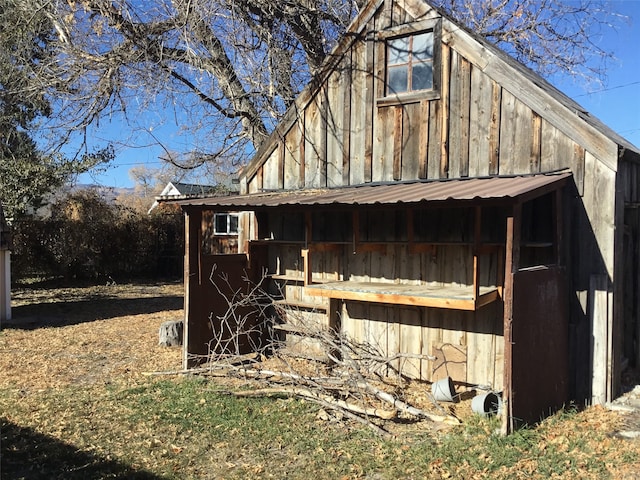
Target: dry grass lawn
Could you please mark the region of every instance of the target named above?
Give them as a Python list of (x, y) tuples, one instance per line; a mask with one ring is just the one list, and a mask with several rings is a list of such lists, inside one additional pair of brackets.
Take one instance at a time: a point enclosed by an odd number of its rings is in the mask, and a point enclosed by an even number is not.
[(556, 416), (506, 439), (492, 434), (495, 424), (468, 416), (462, 428), (436, 431), (427, 424), (397, 425), (395, 440), (383, 441), (360, 426), (318, 420), (318, 407), (292, 399), (237, 399), (219, 394), (221, 380), (144, 375), (148, 372), (180, 369), (180, 348), (158, 347), (158, 328), (163, 321), (182, 318), (182, 285), (178, 283), (151, 283), (70, 288), (25, 288), (14, 291), (14, 320), (0, 331), (0, 409), (2, 420), (2, 479), (138, 478), (142, 479), (265, 478), (407, 478), (602, 478), (625, 479), (640, 478), (640, 440), (622, 440), (614, 434), (625, 423), (625, 416), (598, 407)]

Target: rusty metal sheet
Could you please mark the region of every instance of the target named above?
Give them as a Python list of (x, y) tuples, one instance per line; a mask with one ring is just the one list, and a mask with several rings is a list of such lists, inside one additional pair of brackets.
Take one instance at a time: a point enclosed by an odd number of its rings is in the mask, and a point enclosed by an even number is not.
[(517, 272), (514, 276), (513, 317), (512, 404), (512, 412), (516, 425), (524, 423), (530, 424), (535, 422), (564, 406), (568, 399), (569, 392), (568, 341), (568, 326), (564, 270), (560, 267), (540, 267)]
[(310, 189), (241, 195), (172, 199), (159, 197), (158, 201), (170, 201), (182, 206), (202, 206), (236, 210), (252, 210), (256, 209), (289, 206), (359, 206), (416, 204), (434, 202), (507, 200), (518, 201), (524, 196), (535, 196), (536, 192), (545, 193), (550, 189), (560, 188), (571, 175), (570, 171), (521, 176), (500, 176), (476, 178), (465, 178), (445, 180), (368, 184), (356, 186), (327, 189)]

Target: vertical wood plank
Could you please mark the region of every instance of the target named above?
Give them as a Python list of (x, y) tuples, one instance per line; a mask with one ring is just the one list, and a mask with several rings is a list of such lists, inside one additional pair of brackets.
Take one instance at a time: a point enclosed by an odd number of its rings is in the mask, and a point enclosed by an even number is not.
[(488, 175), (490, 170), (491, 156), (490, 131), (492, 124), (492, 112), (493, 88), (491, 79), (478, 68), (471, 67), (471, 99), (469, 120), (470, 126), (469, 136), (470, 140), (469, 157), (469, 176), (473, 177), (484, 176)]
[(390, 141), (393, 137), (394, 120), (395, 118), (394, 113), (396, 108), (402, 107), (379, 107), (377, 109), (374, 126), (375, 137), (373, 146), (372, 181), (389, 181), (393, 180), (393, 165), (394, 141)]
[[(421, 316), (420, 309), (416, 308), (406, 308), (400, 310), (399, 327), (400, 325), (400, 346), (399, 351), (406, 353), (421, 353), (423, 349), (422, 339)], [(410, 378), (417, 379), (422, 379), (422, 362), (418, 359), (405, 359), (400, 363), (401, 372)]]
[(366, 86), (365, 99), (365, 122), (364, 177), (364, 182), (372, 182), (372, 177), (373, 136), (373, 113), (375, 108), (373, 95), (375, 91), (376, 85), (374, 74), (376, 45), (373, 35), (368, 35), (366, 42), (366, 63), (365, 82)]
[(542, 132), (542, 120), (540, 116), (534, 112), (531, 112), (532, 116), (532, 138), (530, 158), (530, 171), (533, 173), (537, 173), (541, 171), (541, 154)]
[(319, 92), (309, 103), (306, 108), (305, 119), (305, 161), (306, 165), (305, 170), (305, 187), (319, 187), (322, 183), (320, 168), (321, 158), (325, 158), (321, 148), (321, 143), (320, 139), (324, 130), (322, 126), (321, 110), (322, 96)]
[(503, 408), (501, 432), (506, 435), (513, 430), (513, 412), (512, 407), (513, 397), (512, 384), (513, 338), (512, 334), (513, 314), (513, 283), (514, 275), (518, 268), (519, 259), (521, 204), (513, 206), (513, 211), (507, 219), (507, 226), (505, 252), (505, 267), (504, 304), (504, 355)]
[(440, 140), (440, 165), (439, 178), (448, 178), (449, 174), (449, 103), (450, 77), (450, 47), (443, 44), (441, 52), (441, 76), (442, 80), (441, 89), (441, 100), (442, 109), (440, 113), (441, 117)]
[(384, 4), (378, 19), (376, 22), (376, 27), (379, 29), (384, 29), (388, 28), (392, 26), (393, 14), (393, 10), (394, 0), (384, 0)]
[(585, 159), (586, 153), (584, 148), (579, 145), (574, 144), (574, 154), (572, 158), (571, 167), (579, 195), (582, 195), (584, 191), (585, 173)]
[(326, 175), (328, 187), (342, 186), (343, 173), (342, 171), (344, 154), (344, 117), (345, 104), (344, 106), (345, 95), (342, 89), (344, 77), (342, 71), (343, 65), (341, 64), (328, 77), (327, 81), (326, 96), (327, 94), (325, 123), (327, 131), (326, 160)]
[(533, 115), (530, 109), (509, 92), (504, 91), (502, 98), (502, 114), (501, 118), (499, 170), (500, 174), (525, 174), (532, 173), (533, 123)]
[(277, 162), (277, 189), (284, 189), (284, 178), (285, 166), (286, 146), (285, 137), (279, 139)]
[(321, 122), (320, 135), (319, 158), (320, 186), (324, 187), (328, 186), (327, 176), (328, 178), (328, 152), (327, 148), (328, 144), (328, 124), (327, 119), (328, 115), (327, 111), (329, 107), (328, 103), (328, 89), (326, 83), (321, 89), (319, 96), (321, 96), (321, 112), (320, 116)]
[(517, 98), (515, 105), (515, 111), (516, 115), (514, 128), (515, 132), (514, 141), (514, 148), (512, 161), (514, 165), (512, 173), (524, 174), (535, 173), (532, 170), (532, 154), (533, 132), (533, 111)]
[(299, 124), (297, 121), (290, 130), (285, 135), (283, 143), (284, 146), (283, 151), (283, 189), (295, 189), (299, 184), (299, 179), (300, 165), (301, 161), (299, 148), (301, 141), (302, 133), (299, 128)]
[(490, 155), (489, 174), (499, 174), (499, 162), (501, 145), (500, 142), (500, 136), (502, 117), (501, 107), (502, 101), (502, 88), (496, 83), (492, 81), (492, 100), (491, 111), (490, 136)]
[[(401, 309), (394, 306), (387, 309), (388, 314), (387, 315), (387, 356), (391, 357), (401, 352), (401, 319), (400, 317)], [(391, 371), (400, 371), (401, 365), (400, 358), (390, 363)]]
[(573, 171), (574, 179), (579, 195), (583, 195), (584, 191), (585, 171), (585, 149), (576, 144), (559, 130), (545, 120), (541, 120), (541, 157), (540, 162), (542, 171), (549, 171), (564, 168), (569, 168)]
[(301, 133), (299, 140), (299, 160), (298, 183), (298, 188), (304, 188), (305, 184), (305, 174), (306, 156), (305, 152), (306, 138), (305, 126), (306, 122), (306, 109), (300, 113), (298, 121), (299, 128)]
[(368, 42), (356, 41), (352, 51), (352, 75), (350, 101), (350, 110), (351, 116), (350, 125), (349, 180), (349, 184), (355, 185), (364, 183), (364, 177), (366, 150), (366, 142), (365, 138), (371, 130), (367, 123), (367, 110), (371, 111), (373, 105), (367, 104), (367, 94), (370, 89), (367, 84), (367, 79), (370, 74), (366, 70), (366, 58), (368, 46)]
[(442, 100), (435, 100), (430, 102), (429, 119), (429, 131), (428, 136), (429, 140), (428, 147), (428, 158), (427, 173), (428, 179), (440, 179), (441, 151), (441, 128), (442, 126), (441, 113), (443, 109), (442, 105)]
[(184, 267), (185, 273), (185, 319), (183, 333), (184, 340), (183, 345), (182, 358), (183, 368), (186, 369), (193, 367), (198, 363), (191, 359), (190, 354), (198, 343), (197, 334), (199, 330), (197, 323), (200, 319), (199, 297), (200, 289), (200, 248), (201, 243), (200, 239), (201, 233), (202, 214), (201, 210), (190, 210), (185, 213), (185, 263)]
[(469, 149), (470, 85), (471, 80), (470, 73), (471, 68), (469, 62), (452, 49), (451, 54), (451, 68), (449, 109), (450, 121), (449, 144), (449, 178), (467, 177), (469, 173)]
[(589, 286), (590, 310), (590, 316), (592, 324), (592, 347), (590, 356), (592, 361), (592, 403), (602, 405), (607, 402), (608, 384), (608, 356), (609, 332), (608, 326), (609, 312), (608, 289), (608, 280), (606, 275), (591, 275)]
[(401, 171), (400, 180), (414, 180), (420, 178), (419, 170), (420, 168), (420, 145), (422, 130), (421, 119), (422, 105), (419, 103), (404, 104), (402, 120), (401, 165)]
[(343, 109), (342, 131), (343, 135), (342, 142), (343, 147), (342, 164), (342, 185), (350, 185), (350, 168), (351, 146), (351, 137), (352, 133), (351, 122), (351, 117), (352, 97), (351, 99), (353, 70), (352, 63), (352, 49), (345, 57), (345, 66), (342, 75), (341, 87), (343, 91)]
[(505, 90), (502, 95), (501, 108), (501, 113), (499, 155), (499, 174), (504, 175), (514, 173), (514, 161), (517, 131), (515, 127), (517, 118), (516, 105), (517, 99), (509, 92)]
[(394, 122), (393, 120), (393, 158), (393, 180), (402, 180), (402, 158), (403, 128), (402, 130), (403, 122), (403, 114), (404, 110), (402, 106), (394, 106), (393, 109)]
[(474, 297), (474, 301), (479, 298), (480, 283), (479, 262), (479, 250), (481, 241), (482, 217), (482, 207), (479, 206), (475, 207), (474, 224), (474, 238), (473, 261), (473, 275)]
[(458, 156), (460, 160), (459, 173), (460, 177), (469, 177), (469, 141), (470, 119), (471, 87), (471, 65), (466, 59), (462, 58), (460, 68), (460, 122), (460, 131), (461, 141), (459, 142), (460, 150)]
[(420, 103), (419, 126), (419, 132), (418, 137), (419, 137), (418, 160), (418, 179), (426, 179), (428, 175), (428, 155), (429, 133), (429, 125), (430, 111), (429, 113), (430, 101), (424, 100)]
[(282, 165), (280, 161), (281, 149), (281, 143), (279, 142), (277, 146), (264, 163), (259, 174), (261, 177), (262, 189), (268, 190), (281, 188), (279, 182), (281, 178), (280, 169)]

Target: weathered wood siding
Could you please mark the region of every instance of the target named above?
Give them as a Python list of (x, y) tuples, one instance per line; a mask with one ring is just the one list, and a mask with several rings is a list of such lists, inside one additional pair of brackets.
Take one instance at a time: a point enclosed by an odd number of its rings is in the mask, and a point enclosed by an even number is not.
[[(616, 222), (621, 218), (622, 202), (638, 202), (638, 165), (618, 161), (618, 145), (561, 102), (552, 88), (543, 87), (533, 73), (497, 53), (445, 18), (441, 20), (439, 94), (407, 102), (379, 101), (384, 95), (385, 65), (384, 41), (377, 34), (384, 30), (438, 15), (419, 1), (379, 1), (375, 13), (361, 22), (338, 52), (325, 78), (303, 92), (280, 126), (245, 173), (246, 192), (276, 189), (348, 186), (366, 183), (535, 173), (568, 168), (572, 170), (577, 192), (565, 195), (564, 249), (570, 276), (573, 372), (577, 372), (574, 387), (577, 396), (587, 396), (598, 387), (610, 397), (613, 390), (609, 376), (619, 362), (609, 344), (591, 358), (606, 358), (607, 365), (590, 365), (591, 360), (579, 350), (595, 335), (614, 335), (622, 305), (602, 311), (603, 319), (594, 319), (589, 307), (594, 301), (593, 279), (604, 274), (608, 280), (605, 295), (612, 295), (617, 273), (616, 260), (622, 258), (621, 233), (616, 234)], [(500, 333), (490, 309), (481, 309), (474, 319), (464, 313), (366, 305), (344, 304), (343, 327), (364, 339), (383, 337), (388, 352), (410, 348), (430, 353), (432, 338), (467, 346), (467, 381), (481, 383), (501, 373)], [(354, 279), (391, 278), (413, 280), (418, 269), (421, 281), (430, 278), (431, 257), (424, 252), (417, 260), (399, 247), (390, 247), (386, 254), (372, 252), (352, 256), (341, 266), (340, 273)], [(467, 258), (461, 250), (456, 257), (457, 265), (446, 264), (433, 278), (450, 282)], [(336, 252), (314, 255), (314, 261), (321, 262)], [(486, 359), (479, 367), (471, 362), (471, 356)], [(423, 364), (419, 366), (421, 377), (427, 378)], [(318, 273), (325, 274), (323, 264), (317, 263)]]
[[(439, 98), (394, 104), (376, 103), (384, 94), (384, 41), (375, 38), (375, 31), (392, 25), (383, 4), (378, 13), (340, 59), (322, 84), (296, 104), (296, 117), (290, 119), (285, 133), (272, 140), (274, 148), (248, 180), (248, 191), (310, 187), (334, 187), (381, 181), (451, 178), (497, 174), (526, 174), (571, 167), (580, 195), (583, 190), (586, 148), (584, 144), (607, 143), (601, 139), (581, 143), (581, 136), (562, 126), (547, 110), (532, 108), (533, 100), (522, 97), (522, 91), (502, 85), (496, 77), (510, 78), (508, 74), (490, 75), (497, 67), (489, 68), (485, 49), (479, 52), (460, 31), (443, 31), (441, 47), (441, 81)], [(393, 25), (413, 20), (402, 8), (396, 7), (393, 13)], [(603, 153), (616, 155), (609, 144), (589, 153), (607, 164), (614, 160), (601, 158)]]

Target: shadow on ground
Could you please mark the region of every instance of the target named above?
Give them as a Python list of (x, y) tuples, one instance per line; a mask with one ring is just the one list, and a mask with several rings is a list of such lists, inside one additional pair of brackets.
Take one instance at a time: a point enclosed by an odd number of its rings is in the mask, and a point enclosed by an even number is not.
[(170, 310), (178, 310), (183, 308), (183, 297), (177, 295), (135, 298), (116, 298), (108, 297), (88, 298), (72, 301), (65, 299), (59, 301), (36, 303), (12, 307), (12, 321), (3, 323), (2, 329), (17, 329), (30, 330), (45, 327), (60, 327), (116, 317), (129, 315), (148, 314)]
[(0, 443), (1, 463), (0, 468), (3, 480), (16, 480), (20, 479), (37, 480), (49, 480), (58, 479), (70, 480), (101, 479), (108, 478), (142, 480), (159, 480), (163, 478), (146, 471), (137, 469), (123, 463), (105, 458), (80, 450), (72, 445), (60, 441), (52, 437), (38, 433), (31, 429), (16, 425), (0, 417), (1, 439)]

